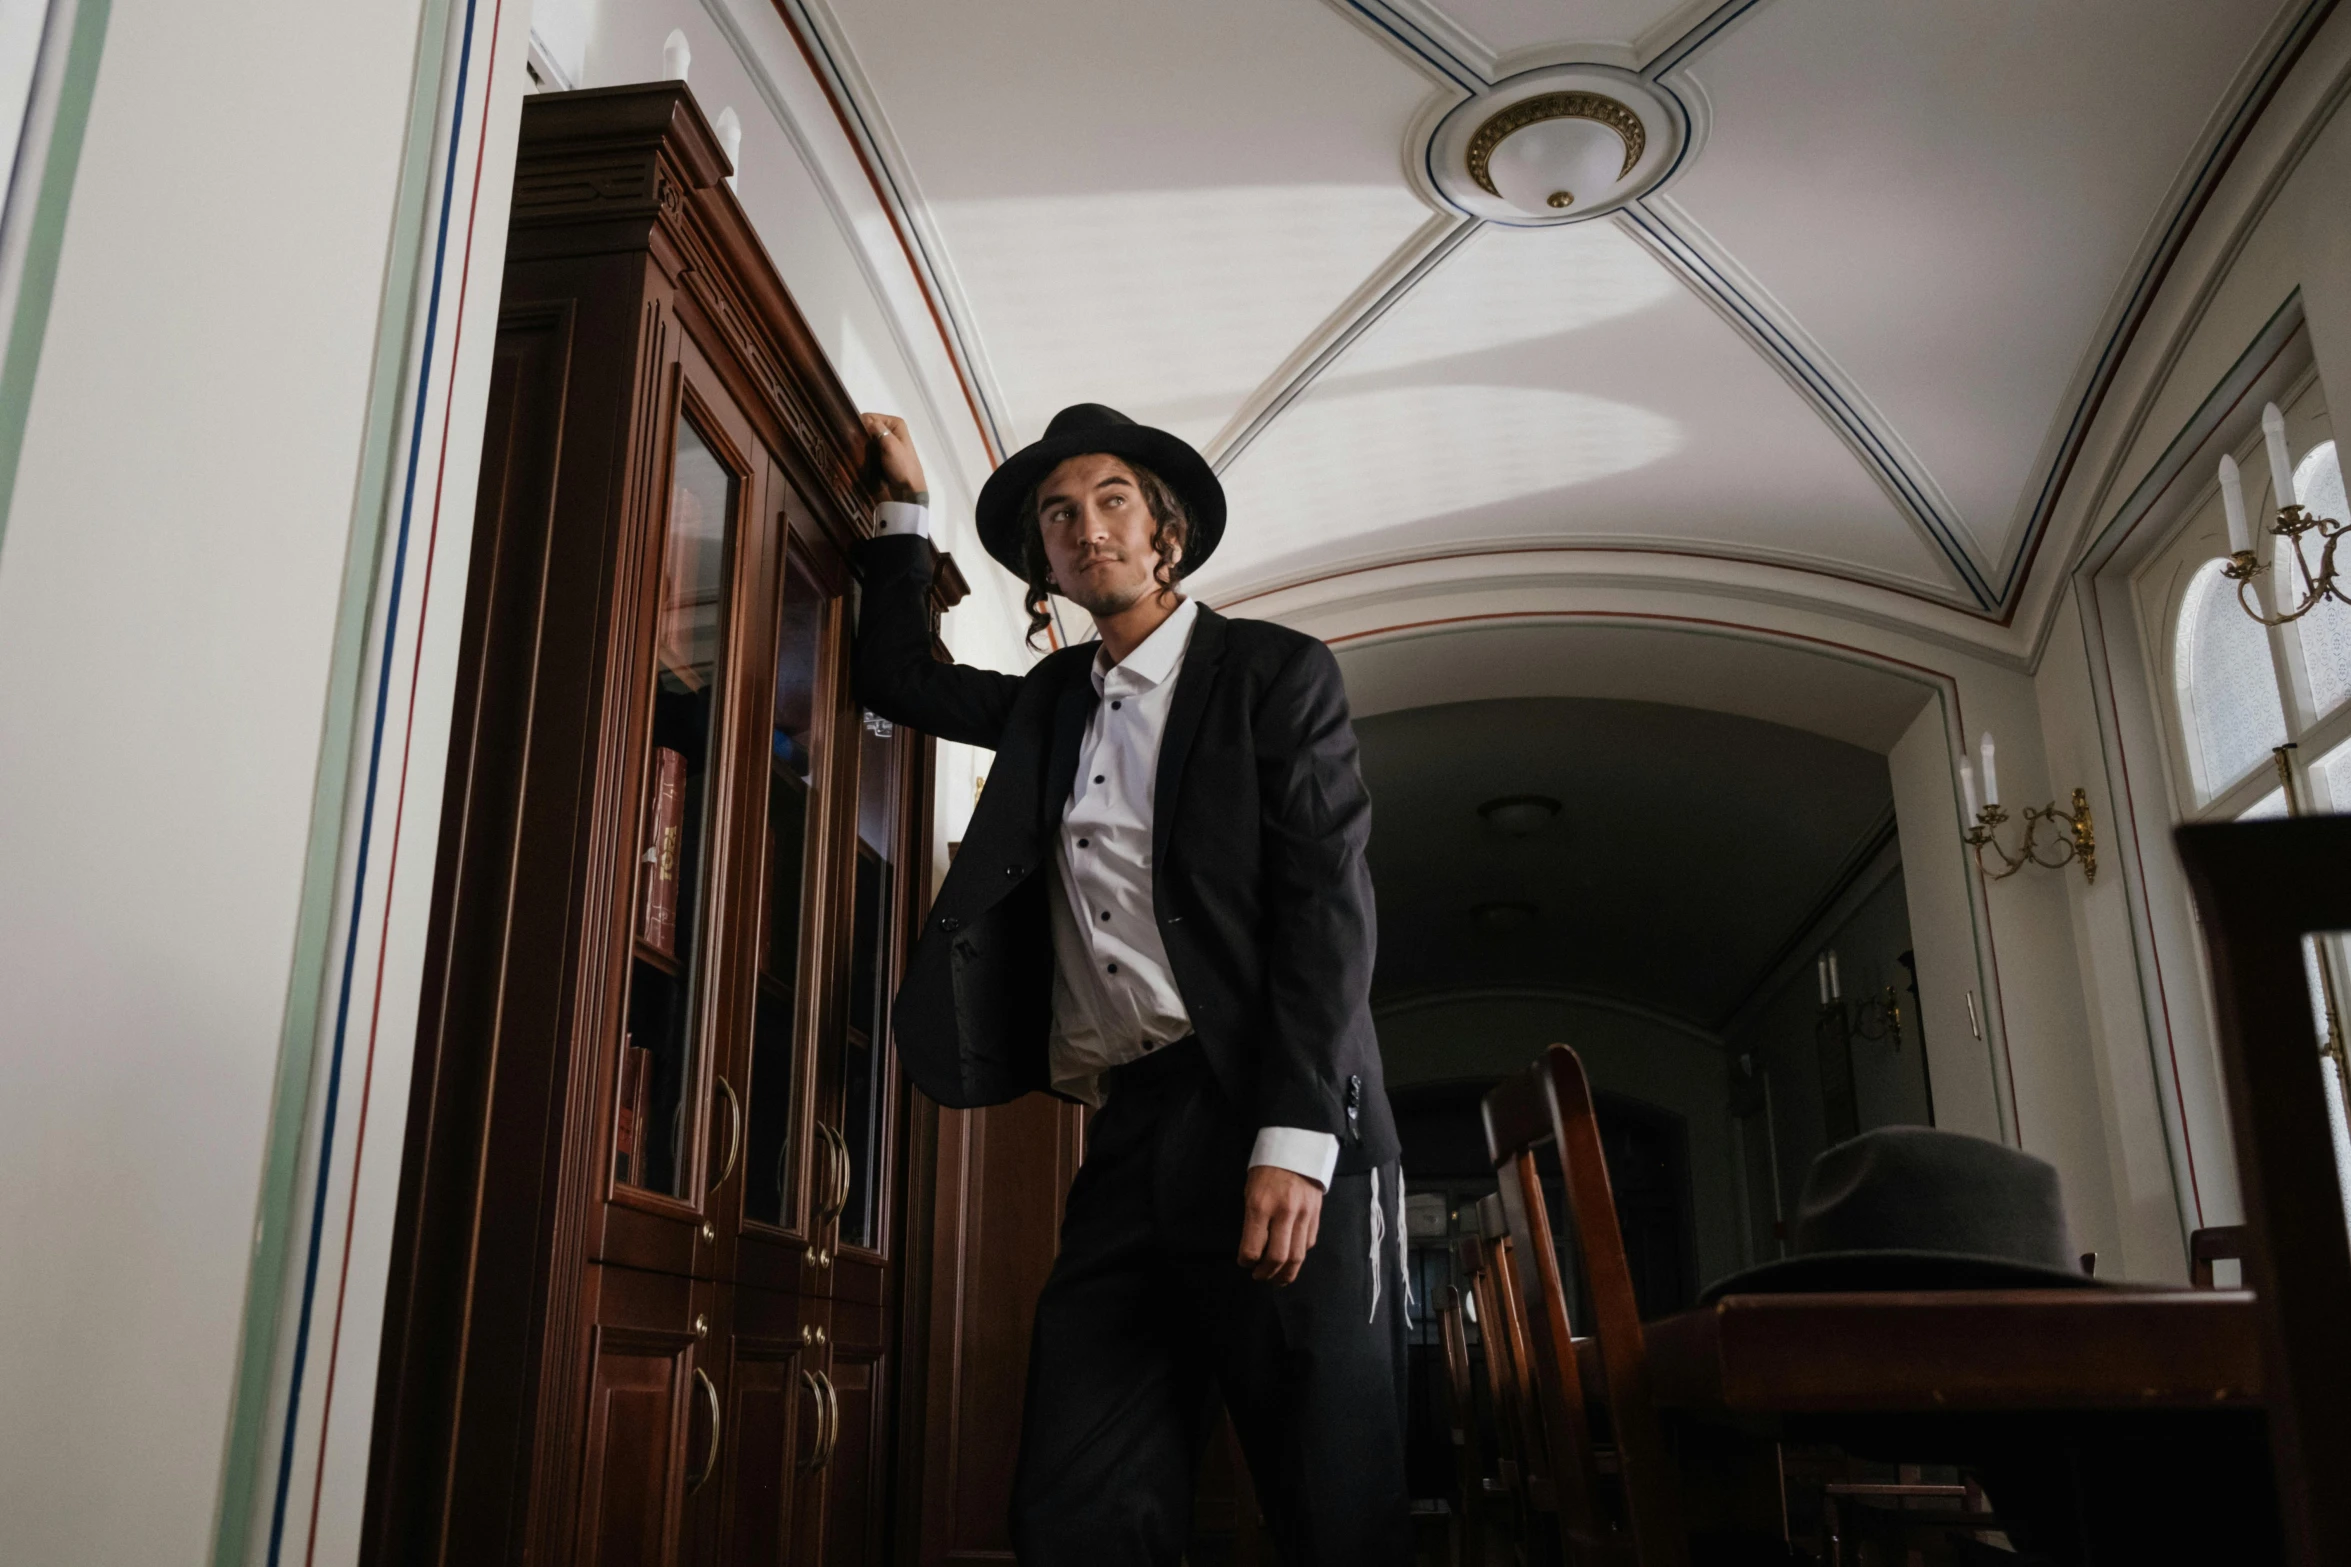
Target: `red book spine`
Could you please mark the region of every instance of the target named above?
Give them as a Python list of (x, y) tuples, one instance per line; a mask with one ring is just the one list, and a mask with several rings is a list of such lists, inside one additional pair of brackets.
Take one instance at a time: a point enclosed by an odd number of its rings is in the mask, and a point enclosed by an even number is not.
[(642, 1156), (651, 1058), (648, 1050), (624, 1042), (615, 1146), (618, 1180), (641, 1185), (640, 1161)]
[(666, 955), (675, 955), (676, 925), (686, 768), (686, 757), (671, 748), (656, 749), (653, 785), (648, 810), (640, 937), (648, 945)]

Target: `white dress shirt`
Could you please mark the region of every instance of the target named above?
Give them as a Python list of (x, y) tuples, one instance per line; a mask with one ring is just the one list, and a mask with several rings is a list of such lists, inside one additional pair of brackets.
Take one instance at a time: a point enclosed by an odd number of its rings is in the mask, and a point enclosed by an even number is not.
[[(1155, 911), (1152, 854), (1154, 795), (1161, 740), (1199, 605), (1188, 598), (1120, 663), (1098, 648), (1090, 673), (1099, 698), (1081, 744), (1078, 769), (1056, 843), (1055, 866), (1062, 896), (1049, 900), (1056, 964), (1049, 1072), (1057, 1090), (1098, 1106), (1100, 1074), (1191, 1034), (1191, 1025), (1168, 958)], [(1250, 1163), (1286, 1168), (1328, 1187), (1338, 1157), (1338, 1139), (1330, 1133), (1290, 1127), (1259, 1129)], [(875, 513), (879, 532), (928, 535), (927, 507), (908, 502), (883, 502)]]

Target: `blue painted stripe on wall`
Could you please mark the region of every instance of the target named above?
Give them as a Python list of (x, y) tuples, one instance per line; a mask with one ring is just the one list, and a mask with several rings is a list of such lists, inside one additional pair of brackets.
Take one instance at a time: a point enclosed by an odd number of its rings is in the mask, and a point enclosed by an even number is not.
[(301, 1301), (273, 1500), (267, 1562), (273, 1567), (281, 1563), (301, 1396), (310, 1342), (333, 1153), (361, 911), (366, 896), (385, 729), (426, 416), (434, 382), (433, 365), (469, 83), (477, 0), (467, 0), (422, 352), (385, 621), (358, 844), (331, 1049)]

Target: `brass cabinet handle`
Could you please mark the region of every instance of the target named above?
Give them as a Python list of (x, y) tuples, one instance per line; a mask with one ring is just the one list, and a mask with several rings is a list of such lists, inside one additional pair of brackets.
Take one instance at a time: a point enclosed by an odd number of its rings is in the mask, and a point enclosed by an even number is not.
[(826, 1148), (826, 1196), (818, 1206), (817, 1221), (820, 1225), (838, 1218), (848, 1200), (851, 1170), (851, 1158), (846, 1140), (837, 1130), (822, 1122), (816, 1122), (815, 1129)]
[(800, 1373), (802, 1383), (810, 1392), (815, 1410), (815, 1431), (810, 1454), (801, 1467), (810, 1473), (825, 1468), (832, 1459), (838, 1436), (838, 1401), (829, 1378), (822, 1372), (804, 1369)]
[(828, 1467), (836, 1454), (840, 1431), (840, 1409), (837, 1391), (825, 1372), (817, 1372), (815, 1377), (822, 1388), (826, 1409), (823, 1456), (816, 1467)]
[(722, 1432), (720, 1400), (714, 1383), (701, 1366), (693, 1368), (693, 1376), (700, 1384), (708, 1401), (712, 1429), (708, 1456), (700, 1472), (689, 1480), (686, 1491), (688, 1497), (697, 1493), (708, 1481), (718, 1466), (721, 1448)]
[(713, 1186), (723, 1185), (735, 1171), (741, 1155), (744, 1129), (743, 1110), (739, 1097), (724, 1077), (714, 1075), (715, 1086), (726, 1098), (730, 1111), (728, 1151), (721, 1172)]

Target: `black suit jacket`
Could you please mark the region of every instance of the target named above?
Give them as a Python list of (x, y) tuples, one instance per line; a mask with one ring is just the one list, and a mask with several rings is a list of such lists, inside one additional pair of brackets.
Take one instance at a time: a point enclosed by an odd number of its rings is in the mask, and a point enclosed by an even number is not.
[[(1268, 622), (1228, 619), (1202, 608), (1178, 677), (1156, 771), (1153, 832), (1154, 904), (1176, 985), (1226, 1095), (1257, 1124), (1331, 1132), (1340, 1139), (1342, 1172), (1393, 1161), (1398, 1149), (1368, 1003), (1376, 940), (1373, 894), (1364, 856), (1371, 818), (1339, 668), (1322, 642)], [(901, 535), (865, 540), (856, 549), (864, 596), (854, 658), (857, 697), (871, 711), (924, 732), (998, 753), (960, 849), (917, 942), (894, 1008), (894, 1038), (913, 1081), (942, 1105), (973, 1108), (1047, 1088), (1054, 966), (1048, 898), (1060, 896), (1052, 853), (1096, 695), (1089, 671), (1095, 643), (1055, 651), (1020, 677), (935, 660), (927, 606), (934, 556), (927, 539)]]

